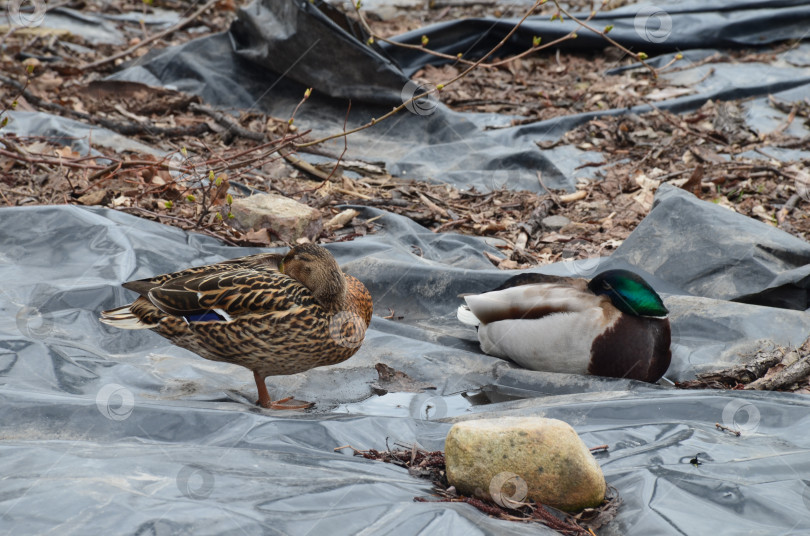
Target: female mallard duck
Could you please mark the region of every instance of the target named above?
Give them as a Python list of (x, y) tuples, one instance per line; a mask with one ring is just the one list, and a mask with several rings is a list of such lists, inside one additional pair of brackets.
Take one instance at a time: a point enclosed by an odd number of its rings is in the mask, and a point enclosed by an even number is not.
[(259, 254), (146, 279), (123, 283), (124, 287), (140, 294), (134, 303), (101, 313), (101, 322), (124, 329), (151, 329), (180, 346), (211, 360), (238, 364), (253, 371), (259, 394), (259, 404), (265, 408), (282, 409), (302, 409), (313, 404), (282, 405), (293, 397), (272, 402), (265, 383), (266, 376), (292, 374), (344, 361), (357, 352), (372, 316), (372, 298), (363, 284), (352, 276), (344, 274), (331, 254), (323, 247), (311, 243), (293, 247), (286, 255)]
[(641, 277), (627, 270), (609, 270), (598, 275), (589, 282), (581, 279), (535, 274), (522, 274), (511, 278), (495, 290), (481, 294), (465, 296), (466, 305), (459, 306), (458, 319), (464, 323), (478, 326), (478, 337), (483, 351), (488, 354), (509, 359), (526, 368), (542, 371), (587, 374), (655, 382), (663, 376), (670, 364), (670, 326), (667, 317), (668, 312), (658, 294)]

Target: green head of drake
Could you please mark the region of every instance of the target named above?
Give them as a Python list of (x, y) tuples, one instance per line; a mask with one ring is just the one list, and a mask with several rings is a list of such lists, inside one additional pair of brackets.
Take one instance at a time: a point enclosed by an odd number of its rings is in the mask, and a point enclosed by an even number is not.
[(664, 317), (669, 313), (660, 297), (646, 281), (632, 271), (616, 269), (618, 270), (609, 270), (599, 274), (588, 283), (588, 288), (595, 294), (608, 296), (614, 306), (625, 314), (646, 317)]

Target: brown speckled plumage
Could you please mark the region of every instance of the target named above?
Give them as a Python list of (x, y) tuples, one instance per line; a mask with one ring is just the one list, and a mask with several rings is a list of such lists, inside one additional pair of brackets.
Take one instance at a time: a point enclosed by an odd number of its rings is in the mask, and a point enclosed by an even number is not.
[[(178, 345), (207, 359), (237, 364), (254, 371), (262, 405), (274, 405), (263, 393), (265, 376), (292, 374), (344, 361), (357, 352), (373, 314), (371, 297), (364, 285), (352, 276), (345, 275), (327, 250), (313, 243), (292, 248), (287, 255), (261, 254), (127, 283), (123, 286), (142, 294), (133, 304), (102, 313), (102, 322), (127, 329), (151, 329)], [(220, 319), (197, 321), (194, 316), (217, 312)]]

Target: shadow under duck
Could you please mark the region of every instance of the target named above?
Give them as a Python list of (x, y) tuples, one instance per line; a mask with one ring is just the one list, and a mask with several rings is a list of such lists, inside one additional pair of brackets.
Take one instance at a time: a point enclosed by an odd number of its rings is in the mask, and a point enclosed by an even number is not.
[(262, 407), (276, 409), (301, 409), (314, 405), (310, 403), (284, 405), (292, 396), (273, 402), (264, 383), (267, 376), (288, 375), (345, 361), (359, 350), (372, 315), (372, 299), (366, 287), (357, 279), (344, 273), (328, 250), (314, 243), (294, 246), (287, 254), (259, 254), (122, 284), (140, 295), (133, 303), (100, 313), (102, 322), (123, 329), (149, 329), (206, 359), (240, 365), (253, 371)]
[(649, 284), (636, 274), (627, 270), (609, 270), (597, 275), (589, 282), (583, 279), (531, 273), (514, 276), (493, 291), (464, 297), (466, 304), (459, 307), (457, 315), (461, 322), (478, 327), (478, 337), (483, 351), (490, 355), (508, 359), (525, 368), (541, 371), (594, 375), (656, 382), (664, 375), (671, 362), (671, 334), (667, 310), (660, 297)]

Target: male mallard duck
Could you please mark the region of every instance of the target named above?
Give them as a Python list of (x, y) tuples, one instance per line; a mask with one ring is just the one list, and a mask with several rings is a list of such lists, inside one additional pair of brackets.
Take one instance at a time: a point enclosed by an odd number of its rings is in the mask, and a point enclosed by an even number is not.
[(589, 282), (581, 279), (535, 274), (522, 274), (511, 278), (495, 290), (481, 294), (465, 296), (466, 305), (459, 306), (457, 318), (464, 323), (478, 326), (478, 336), (483, 352), (497, 357), (507, 358), (528, 369), (545, 371), (596, 375), (655, 382), (663, 376), (670, 364), (670, 326), (667, 317), (668, 312), (658, 294), (638, 275), (626, 270), (609, 270), (598, 275)]
[(264, 383), (267, 376), (292, 374), (344, 361), (357, 352), (372, 316), (372, 301), (369, 292), (359, 280), (343, 273), (332, 255), (323, 247), (311, 243), (293, 247), (286, 255), (259, 254), (126, 283), (122, 286), (141, 295), (134, 303), (101, 313), (101, 322), (124, 329), (151, 329), (179, 346), (192, 351), (207, 359), (241, 365), (253, 371), (259, 394), (259, 404), (266, 408), (281, 409), (302, 409), (313, 404), (281, 405), (293, 397), (273, 402)]

